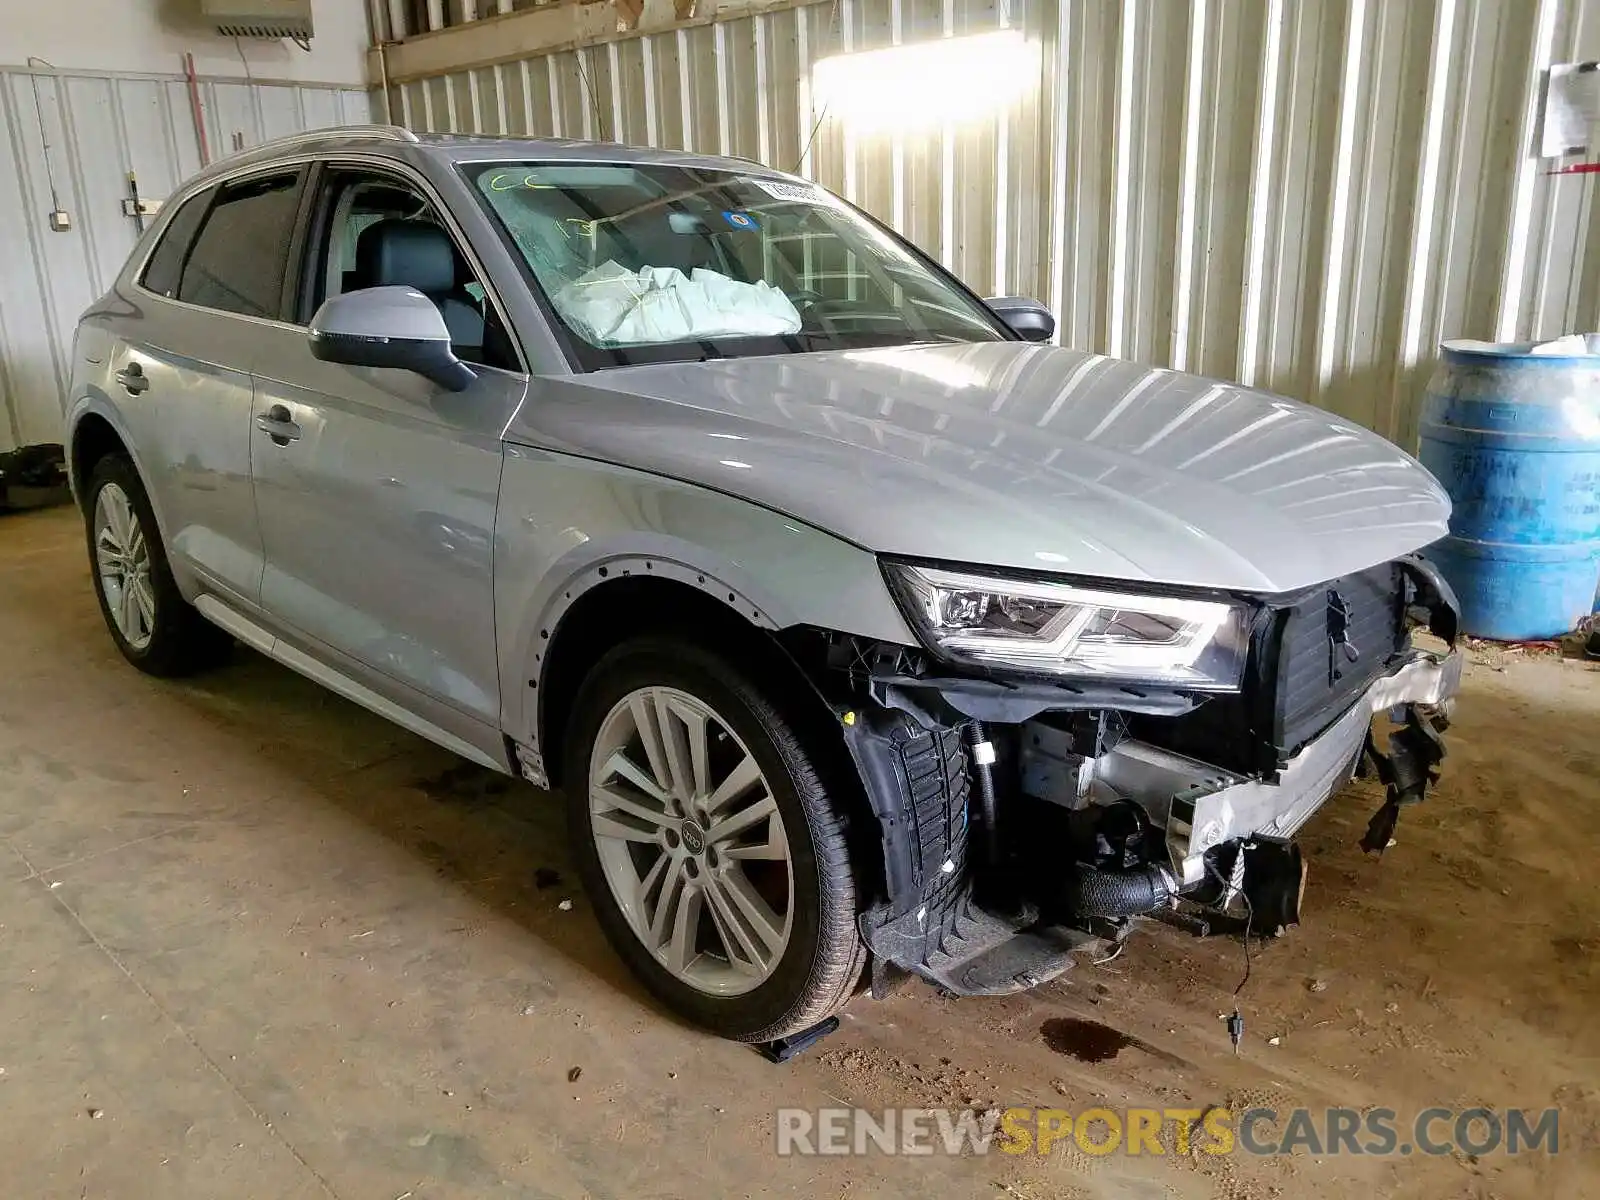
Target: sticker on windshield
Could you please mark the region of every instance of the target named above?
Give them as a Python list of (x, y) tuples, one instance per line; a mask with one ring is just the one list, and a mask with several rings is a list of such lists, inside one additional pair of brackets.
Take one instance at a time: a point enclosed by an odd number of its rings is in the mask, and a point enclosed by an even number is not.
[(751, 215), (742, 211), (723, 211), (722, 215), (727, 224), (736, 230), (745, 231), (753, 231), (757, 229), (757, 223)]
[(813, 185), (770, 179), (751, 178), (746, 181), (778, 200), (816, 204), (828, 204), (834, 202), (834, 198), (824, 190)]

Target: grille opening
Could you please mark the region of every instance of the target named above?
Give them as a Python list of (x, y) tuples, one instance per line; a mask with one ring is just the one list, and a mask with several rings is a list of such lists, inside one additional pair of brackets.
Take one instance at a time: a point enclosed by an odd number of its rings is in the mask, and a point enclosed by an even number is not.
[[(1272, 771), (1336, 721), (1409, 643), (1404, 612), (1406, 584), (1398, 564), (1385, 563), (1271, 602), (1257, 619), (1241, 694), (1210, 698), (1193, 712), (1177, 718), (1132, 717), (1130, 724), (1132, 735), (1176, 752), (1243, 774)], [(1354, 652), (1353, 659), (1331, 635), (1339, 631)], [(1341, 606), (1344, 615), (1330, 619), (1330, 607)]]

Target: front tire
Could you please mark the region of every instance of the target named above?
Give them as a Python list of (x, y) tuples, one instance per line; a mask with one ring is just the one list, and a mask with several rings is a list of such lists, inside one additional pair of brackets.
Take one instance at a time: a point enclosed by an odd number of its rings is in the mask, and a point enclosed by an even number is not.
[(165, 678), (186, 675), (221, 662), (229, 653), (231, 638), (208, 622), (185, 601), (173, 577), (150, 501), (131, 459), (116, 452), (99, 459), (91, 476), (85, 506), (87, 541), (94, 586), (103, 616), (121, 654), (144, 672)]
[(639, 639), (614, 648), (590, 673), (576, 699), (567, 751), (569, 826), (580, 871), (608, 940), (652, 993), (681, 1016), (724, 1037), (749, 1042), (772, 1040), (813, 1026), (847, 1002), (859, 977), (866, 952), (856, 931), (857, 901), (842, 818), (822, 787), (816, 761), (794, 725), (731, 663), (690, 643), (664, 639)]

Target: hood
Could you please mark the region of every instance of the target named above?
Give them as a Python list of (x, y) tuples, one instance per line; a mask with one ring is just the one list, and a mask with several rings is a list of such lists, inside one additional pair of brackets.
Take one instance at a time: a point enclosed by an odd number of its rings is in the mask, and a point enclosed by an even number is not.
[(654, 364), (537, 381), (507, 438), (682, 479), (755, 501), (880, 553), (1031, 571), (1270, 593), (1310, 586), (1412, 551), (1445, 535), (1449, 501), (1432, 476), (1393, 443), (1327, 412), (1242, 386), (1046, 345), (996, 342)]

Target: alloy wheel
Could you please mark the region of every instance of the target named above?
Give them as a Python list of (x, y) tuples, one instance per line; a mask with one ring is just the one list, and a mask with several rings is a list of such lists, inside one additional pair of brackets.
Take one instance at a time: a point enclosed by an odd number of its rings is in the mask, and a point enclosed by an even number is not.
[(708, 995), (733, 996), (752, 991), (773, 973), (789, 942), (794, 910), (794, 874), (789, 845), (778, 805), (754, 756), (725, 719), (699, 698), (673, 687), (650, 687), (633, 690), (616, 703), (602, 723), (591, 756), (588, 782), (590, 826), (602, 872), (633, 933), (672, 976)]
[(156, 613), (155, 595), (150, 578), (150, 556), (148, 542), (128, 495), (119, 484), (108, 482), (100, 490), (95, 504), (94, 541), (96, 564), (106, 605), (119, 632), (132, 650), (143, 650), (149, 645), (155, 629)]

